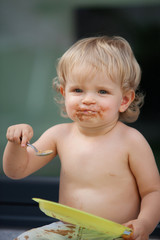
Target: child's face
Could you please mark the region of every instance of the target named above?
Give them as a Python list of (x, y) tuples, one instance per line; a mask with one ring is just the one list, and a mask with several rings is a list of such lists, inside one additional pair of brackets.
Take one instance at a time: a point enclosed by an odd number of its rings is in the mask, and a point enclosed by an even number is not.
[(107, 124), (111, 124), (118, 120), (119, 116), (119, 112), (121, 111), (121, 104), (123, 99), (122, 92), (121, 88), (119, 83), (115, 82), (106, 76), (102, 73), (98, 72), (92, 77), (86, 78), (78, 78), (76, 72), (68, 79), (67, 79), (65, 88), (61, 91), (65, 99), (65, 104), (67, 113), (70, 119), (84, 126), (92, 127), (96, 127)]

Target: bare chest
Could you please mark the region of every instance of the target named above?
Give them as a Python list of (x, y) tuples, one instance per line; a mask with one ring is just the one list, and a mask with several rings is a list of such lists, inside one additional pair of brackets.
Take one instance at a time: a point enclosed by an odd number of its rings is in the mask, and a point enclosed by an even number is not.
[(68, 141), (62, 144), (60, 153), (61, 165), (63, 175), (76, 181), (77, 180), (84, 181), (84, 183), (93, 181), (93, 179), (98, 179), (95, 181), (99, 181), (99, 183), (106, 181), (111, 178), (112, 179), (117, 180), (128, 172), (129, 172), (128, 163), (128, 156), (126, 150), (122, 148), (122, 146), (116, 144), (116, 142), (105, 141), (101, 140), (97, 141), (81, 141), (76, 139), (73, 141)]

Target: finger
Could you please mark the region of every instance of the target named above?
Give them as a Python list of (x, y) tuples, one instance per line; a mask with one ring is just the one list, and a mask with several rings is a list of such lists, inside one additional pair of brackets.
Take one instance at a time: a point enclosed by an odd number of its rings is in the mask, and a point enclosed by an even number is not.
[(6, 138), (7, 136), (8, 141), (16, 143), (19, 143), (19, 139), (17, 133), (16, 134), (16, 129), (13, 127), (9, 127), (7, 131)]
[(12, 141), (13, 139), (13, 130), (9, 127), (7, 130), (6, 137), (8, 141)]
[(14, 142), (19, 143), (17, 144), (21, 144), (22, 130), (20, 128), (16, 128), (14, 132)]
[(133, 222), (131, 221), (128, 222), (123, 224), (123, 225), (132, 229), (133, 229)]
[(127, 234), (122, 235), (123, 239), (126, 240), (134, 240), (133, 233), (134, 232), (130, 233), (130, 235), (125, 235)]
[(21, 141), (21, 146), (23, 147), (27, 146), (27, 144), (29, 141), (28, 135), (26, 134), (22, 134)]
[[(134, 240), (134, 234), (132, 231), (131, 233), (128, 237), (128, 235), (123, 235), (123, 238), (126, 239), (130, 240)], [(123, 224), (123, 225), (133, 230), (133, 223), (134, 222), (130, 221)]]
[(32, 131), (27, 130), (29, 129), (25, 129), (22, 131), (22, 135), (21, 146), (24, 147), (25, 147), (32, 137), (33, 136)]

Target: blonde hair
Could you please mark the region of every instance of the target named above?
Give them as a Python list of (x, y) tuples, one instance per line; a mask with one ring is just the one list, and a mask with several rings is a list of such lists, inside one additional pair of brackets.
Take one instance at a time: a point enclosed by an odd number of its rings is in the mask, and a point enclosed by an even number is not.
[[(59, 60), (57, 67), (57, 73), (58, 77), (53, 80), (53, 87), (56, 88), (57, 92), (60, 92), (60, 86), (65, 87), (66, 82), (68, 78), (72, 73), (74, 67), (79, 68), (82, 70), (77, 72), (85, 77), (92, 73), (93, 74), (98, 71), (102, 71), (114, 81), (119, 81), (123, 92), (126, 92), (131, 89), (135, 91), (135, 98), (126, 111), (122, 113), (120, 113), (119, 120), (126, 122), (132, 122), (136, 121), (138, 117), (140, 112), (140, 108), (143, 104), (144, 97), (142, 93), (139, 92), (138, 88), (141, 78), (141, 70), (139, 65), (135, 58), (132, 50), (128, 42), (124, 38), (117, 36), (112, 37), (104, 36), (99, 37), (93, 37), (87, 38), (80, 40), (67, 50), (64, 54)], [(65, 112), (64, 100), (63, 97), (60, 99), (56, 99), (58, 103), (63, 104), (62, 112)]]

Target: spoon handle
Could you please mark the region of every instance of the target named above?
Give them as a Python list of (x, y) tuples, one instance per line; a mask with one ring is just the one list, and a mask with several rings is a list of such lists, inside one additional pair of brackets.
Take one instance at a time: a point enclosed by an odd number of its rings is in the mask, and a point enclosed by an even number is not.
[(38, 152), (37, 148), (31, 144), (29, 143), (27, 143), (27, 146), (32, 147), (30, 148), (34, 149), (35, 152)]

